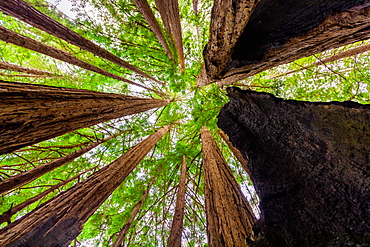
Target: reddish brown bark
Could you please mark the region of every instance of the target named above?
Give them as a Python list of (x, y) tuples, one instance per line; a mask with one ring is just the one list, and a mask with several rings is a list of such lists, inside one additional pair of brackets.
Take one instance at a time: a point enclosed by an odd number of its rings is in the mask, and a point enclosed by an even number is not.
[(1, 69), (20, 72), (29, 74), (38, 75), (44, 75), (52, 77), (60, 77), (60, 75), (46, 71), (42, 71), (37, 69), (31, 68), (29, 68), (13, 64), (2, 62), (0, 62), (0, 69)]
[(130, 70), (154, 81), (159, 82), (154, 78), (145, 73), (134, 66), (124, 61), (118, 57), (104, 49), (95, 44), (91, 41), (85, 38), (54, 20), (46, 15), (42, 13), (22, 0), (9, 0), (5, 1), (0, 1), (0, 9), (2, 12), (15, 17), (37, 28), (57, 37), (66, 41), (82, 49), (90, 52), (97, 56), (104, 58), (122, 67)]
[(144, 17), (153, 32), (163, 47), (168, 56), (172, 61), (173, 58), (170, 49), (163, 34), (161, 29), (147, 1), (148, 0), (134, 0), (135, 5), (137, 6), (140, 12)]
[(17, 149), (43, 141), (75, 130), (113, 119), (145, 111), (166, 105), (170, 102), (166, 100), (146, 99), (117, 94), (112, 94), (93, 91), (43, 86), (19, 83), (5, 82), (0, 80), (0, 110), (0, 127), (0, 154), (11, 152)]
[(38, 52), (62, 61), (78, 66), (87, 70), (92, 71), (111, 78), (129, 83), (129, 84), (137, 86), (156, 93), (163, 96), (163, 93), (158, 91), (139, 84), (127, 79), (104, 70), (81, 60), (80, 60), (69, 53), (54, 47), (48, 46), (42, 43), (28, 37), (24, 36), (5, 28), (0, 26), (0, 40), (25, 48)]
[(168, 14), (169, 14), (167, 8), (167, 2), (164, 0), (155, 0), (156, 6), (157, 7), (164, 25), (166, 31), (168, 36), (172, 39), (170, 40), (173, 41), (171, 26)]
[(48, 163), (40, 165), (32, 169), (18, 174), (10, 177), (1, 181), (0, 182), (0, 195), (10, 190), (15, 188), (26, 184), (31, 182), (45, 174), (61, 166), (70, 162), (84, 154), (88, 152), (99, 145), (116, 137), (123, 133), (123, 131), (109, 137), (90, 144), (83, 148), (70, 154), (54, 160)]
[(37, 195), (18, 205), (14, 207), (12, 207), (1, 215), (0, 216), (0, 224), (4, 222), (8, 222), (10, 225), (11, 218), (12, 216), (30, 205), (44, 197), (54, 191), (72, 181), (76, 179), (78, 179), (84, 174), (88, 172), (97, 168), (97, 166), (94, 167), (89, 169), (75, 176), (57, 184)]
[(72, 240), (76, 238), (81, 231), (83, 225), (88, 219), (111, 194), (125, 179), (145, 156), (168, 131), (171, 127), (167, 126), (162, 128), (142, 142), (131, 149), (119, 158), (113, 162), (90, 176), (82, 182), (77, 184), (67, 191), (50, 200), (15, 222), (0, 230), (0, 246), (18, 246), (27, 243), (28, 246), (67, 246)]
[(228, 246), (243, 247), (248, 246), (249, 241), (253, 236), (252, 227), (256, 220), (252, 209), (242, 192), (216, 143), (207, 128), (203, 127), (201, 131), (203, 159), (204, 172), (206, 213), (208, 242), (209, 246), (220, 247), (230, 247)]
[(170, 235), (167, 242), (167, 246), (170, 247), (181, 247), (182, 234), (183, 226), (183, 221), (185, 208), (185, 204), (186, 182), (186, 174), (187, 170), (186, 165), (186, 158), (187, 157), (183, 156), (182, 166), (181, 170), (180, 181), (178, 187), (178, 191), (177, 195), (176, 206), (172, 223)]

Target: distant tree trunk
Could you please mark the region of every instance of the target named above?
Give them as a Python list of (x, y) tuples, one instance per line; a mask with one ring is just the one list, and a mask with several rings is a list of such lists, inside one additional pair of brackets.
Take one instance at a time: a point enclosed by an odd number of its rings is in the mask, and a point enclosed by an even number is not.
[(68, 190), (45, 203), (15, 222), (0, 230), (0, 246), (68, 246), (71, 241), (76, 238), (82, 230), (83, 225), (88, 219), (111, 194), (125, 179), (133, 170), (144, 157), (169, 130), (171, 126), (167, 126), (162, 128), (142, 142), (131, 149), (119, 158), (113, 162), (90, 176), (84, 181), (77, 184)]
[(66, 41), (82, 49), (90, 52), (97, 56), (104, 58), (122, 67), (130, 70), (154, 81), (159, 82), (159, 81), (140, 70), (134, 66), (124, 61), (115, 55), (93, 43), (93, 42), (83, 37), (77, 33), (61, 24), (44, 14), (39, 11), (22, 0), (9, 0), (5, 1), (0, 1), (0, 10), (4, 13), (10, 15), (19, 19), (37, 28), (57, 37)]
[(113, 94), (84, 90), (53, 87), (20, 83), (5, 82), (0, 80), (0, 109), (2, 109), (0, 113), (0, 154), (8, 153), (23, 147), (37, 143), (69, 132), (113, 119), (145, 111), (166, 105), (170, 102), (168, 100), (146, 99), (117, 94)]
[(185, 154), (183, 157), (182, 166), (179, 185), (178, 186), (178, 191), (177, 195), (176, 206), (173, 219), (172, 224), (170, 235), (167, 242), (167, 246), (170, 247), (181, 247), (182, 234), (183, 226), (183, 222), (185, 206), (186, 181), (186, 174), (187, 170), (186, 163), (186, 159)]
[(204, 51), (205, 65), (208, 77), (208, 84), (218, 80), (217, 85), (228, 85), (276, 66), (288, 63), (298, 59), (358, 41), (370, 38), (370, 11), (369, 0), (356, 0), (352, 1), (344, 0), (331, 1), (315, 0), (289, 1), (273, 1), (267, 0), (253, 1), (231, 0), (222, 1), (216, 0), (212, 12), (210, 32), (210, 39)]
[(207, 233), (209, 246), (216, 247), (242, 247), (249, 246), (248, 241), (253, 235), (252, 227), (256, 220), (253, 212), (246, 198), (242, 193), (241, 190), (216, 143), (207, 128), (203, 127), (201, 130), (203, 161), (204, 170), (206, 214), (207, 222)]
[(243, 168), (248, 174), (250, 173), (247, 167), (247, 161), (243, 156), (239, 150), (230, 142), (229, 138), (223, 131), (219, 129), (218, 132), (221, 137), (225, 142), (228, 146), (229, 148), (232, 152), (235, 158), (239, 161)]
[(72, 181), (76, 179), (78, 179), (84, 174), (88, 172), (97, 168), (97, 166), (94, 167), (89, 169), (75, 176), (57, 184), (37, 195), (14, 207), (12, 207), (1, 215), (0, 216), (0, 224), (4, 223), (5, 222), (11, 223), (11, 217), (15, 214), (39, 200), (61, 187)]
[[(136, 218), (142, 206), (145, 202), (147, 197), (148, 197), (151, 187), (155, 181), (157, 177), (158, 176), (153, 176), (149, 183), (149, 184), (143, 194), (139, 201), (135, 204), (131, 213), (131, 215), (126, 221), (124, 225), (121, 229), (115, 241), (112, 246), (113, 247), (119, 247), (123, 246), (125, 239), (126, 235), (132, 224), (132, 223)], [(161, 165), (157, 171), (157, 172), (161, 169)]]
[(39, 69), (29, 68), (13, 64), (2, 62), (0, 62), (0, 69), (8, 70), (11, 71), (15, 71), (29, 74), (36, 75), (44, 75), (52, 77), (61, 77), (61, 76), (51, 72), (38, 70)]
[(367, 246), (370, 241), (369, 187), (370, 119), (370, 105), (362, 105), (352, 102), (315, 103), (289, 100), (285, 101), (269, 94), (228, 88), (230, 102), (221, 109), (218, 124), (227, 134), (232, 142), (244, 155), (249, 157), (248, 167), (259, 198), (262, 217), (255, 227), (256, 231), (261, 232), (261, 237), (255, 246), (298, 246), (303, 247), (320, 246)]
[(158, 23), (147, 1), (148, 0), (134, 0), (135, 5), (136, 5), (141, 13), (144, 17), (153, 32), (163, 47), (168, 56), (172, 61), (173, 59), (170, 49), (162, 32), (161, 28)]
[(101, 140), (95, 142), (90, 144), (83, 148), (72, 153), (54, 160), (48, 163), (40, 165), (30, 170), (23, 172), (0, 181), (0, 195), (15, 188), (26, 184), (31, 182), (45, 174), (61, 166), (70, 162), (84, 154), (88, 152), (99, 145), (112, 139), (118, 136), (123, 133), (123, 131), (118, 133)]
[(354, 56), (365, 52), (370, 51), (370, 44), (366, 44), (368, 45), (365, 45), (353, 48), (339, 53), (330, 57), (326, 58), (323, 59), (314, 63), (307, 65), (295, 70), (290, 71), (286, 73), (279, 75), (269, 79), (273, 79), (284, 76), (294, 73), (311, 68), (315, 66), (321, 65), (325, 65), (327, 63), (333, 62), (338, 60), (352, 56)]
[(147, 87), (107, 71), (90, 64), (79, 59), (69, 53), (54, 47), (48, 46), (31, 38), (24, 36), (5, 28), (5, 27), (0, 26), (0, 40), (3, 40), (4, 42), (11, 43), (18, 46), (38, 52), (54, 58), (85, 69), (114, 79), (129, 83), (129, 84), (137, 86), (156, 93), (163, 96), (163, 93), (159, 92), (156, 90)]

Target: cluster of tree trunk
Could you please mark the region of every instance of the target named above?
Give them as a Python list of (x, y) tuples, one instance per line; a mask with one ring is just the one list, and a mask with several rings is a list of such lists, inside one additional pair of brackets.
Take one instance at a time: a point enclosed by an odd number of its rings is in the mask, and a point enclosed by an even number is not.
[(29, 246), (68, 246), (70, 242), (76, 238), (81, 231), (83, 225), (88, 219), (125, 179), (145, 156), (166, 133), (170, 130), (170, 126), (165, 126), (131, 149), (116, 160), (93, 174), (85, 180), (81, 182), (38, 207), (23, 217), (0, 230), (0, 246), (20, 246), (24, 247)]
[(0, 81), (0, 110), (0, 127), (0, 154), (8, 153), (23, 147), (30, 145), (82, 128), (87, 127), (113, 119), (149, 110), (169, 104), (168, 100), (147, 99), (117, 94), (104, 93), (88, 90), (72, 89), (38, 85)]
[(297, 59), (318, 53), (358, 41), (370, 38), (370, 0), (355, 0), (351, 1), (345, 0), (330, 1), (322, 0), (291, 0), (287, 1), (279, 0), (244, 1), (239, 0), (218, 0), (214, 2), (210, 31), (210, 39), (204, 51), (205, 69), (206, 78), (198, 81), (198, 87), (217, 81), (218, 85), (228, 85), (273, 67), (291, 62)]
[(314, 103), (280, 99), (266, 93), (258, 93), (251, 91), (243, 91), (237, 88), (228, 88), (230, 102), (222, 108), (218, 117), (218, 125), (229, 137), (232, 142), (248, 160), (247, 166), (260, 200), (261, 218), (254, 226), (255, 233), (260, 239), (253, 244), (259, 246), (366, 246), (370, 243), (370, 214), (369, 210), (370, 192), (370, 106), (349, 102)]

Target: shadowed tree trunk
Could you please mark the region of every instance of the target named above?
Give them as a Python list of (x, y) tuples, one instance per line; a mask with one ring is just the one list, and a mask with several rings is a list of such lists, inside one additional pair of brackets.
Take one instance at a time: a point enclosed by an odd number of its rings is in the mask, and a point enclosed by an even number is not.
[(88, 152), (99, 145), (116, 137), (126, 131), (122, 131), (109, 137), (90, 144), (83, 148), (79, 150), (67, 155), (54, 160), (48, 163), (40, 165), (30, 170), (23, 172), (0, 181), (0, 195), (15, 188), (26, 184), (31, 182), (45, 174), (57, 168), (70, 162)]
[(77, 184), (68, 190), (50, 200), (15, 222), (0, 230), (0, 246), (68, 246), (71, 241), (77, 237), (82, 230), (83, 225), (88, 219), (111, 194), (125, 179), (133, 170), (144, 157), (169, 130), (171, 126), (167, 126), (162, 128), (142, 142), (131, 149), (119, 158), (113, 162), (90, 176), (84, 181)]
[(2, 62), (0, 62), (0, 69), (8, 70), (11, 71), (15, 71), (29, 74), (38, 75), (44, 75), (52, 77), (61, 77), (61, 76), (47, 71), (43, 71), (36, 69), (24, 67), (18, 65)]
[(75, 176), (57, 184), (37, 195), (14, 207), (12, 207), (1, 215), (0, 216), (0, 225), (4, 222), (8, 222), (9, 225), (11, 222), (11, 217), (15, 214), (39, 200), (61, 187), (72, 181), (76, 179), (78, 179), (84, 174), (88, 172), (97, 168), (97, 166), (94, 167), (89, 169)]
[(20, 148), (40, 142), (75, 130), (117, 118), (145, 111), (166, 105), (170, 102), (168, 100), (146, 99), (117, 94), (102, 93), (89, 90), (84, 90), (63, 88), (19, 83), (5, 82), (0, 80), (0, 110), (0, 127), (0, 154), (8, 153)]
[(240, 163), (245, 171), (249, 174), (249, 171), (247, 167), (247, 161), (242, 155), (240, 151), (230, 142), (229, 138), (223, 131), (219, 129), (218, 132), (221, 137), (225, 142), (228, 146), (229, 148), (232, 152), (234, 156)]
[(253, 237), (252, 227), (256, 220), (253, 212), (246, 198), (242, 193), (241, 190), (216, 143), (207, 128), (203, 127), (201, 131), (202, 146), (204, 171), (205, 195), (207, 225), (208, 245), (214, 247), (243, 247), (248, 246), (248, 239)]
[(168, 14), (169, 14), (167, 8), (167, 2), (164, 0), (155, 0), (156, 6), (159, 12), (164, 25), (166, 31), (168, 36), (172, 39), (170, 40), (173, 41), (173, 37), (171, 27), (170, 20)]
[(5, 28), (0, 26), (0, 40), (3, 40), (4, 42), (11, 43), (18, 46), (38, 52), (62, 61), (85, 69), (105, 76), (131, 84), (148, 90), (156, 93), (163, 96), (163, 93), (160, 92), (137, 83), (97, 67), (81, 60), (80, 60), (69, 53), (54, 47), (48, 46), (31, 38), (24, 36)]
[(137, 6), (140, 12), (144, 17), (153, 32), (163, 47), (168, 56), (172, 61), (173, 58), (170, 49), (162, 32), (161, 28), (158, 23), (147, 1), (148, 0), (134, 0), (135, 5)]
[(213, 8), (210, 34), (210, 39), (204, 51), (205, 65), (209, 81), (201, 81), (204, 85), (217, 81), (218, 85), (228, 85), (273, 67), (291, 62), (297, 59), (308, 56), (358, 41), (370, 38), (370, 0), (355, 0), (351, 1), (345, 0), (330, 1), (320, 0), (294, 0), (286, 1), (278, 0), (274, 1), (268, 0), (252, 1), (228, 0), (226, 1), (216, 1)]
[[(132, 210), (131, 215), (126, 221), (124, 225), (121, 229), (115, 241), (112, 246), (113, 247), (123, 247), (126, 235), (131, 226), (133, 222), (136, 218), (141, 208), (149, 194), (151, 187), (155, 181), (157, 177), (158, 176), (153, 176), (148, 185), (147, 188), (143, 193), (140, 199), (135, 205)], [(162, 166), (160, 165), (157, 171), (157, 173), (161, 170)]]
[(248, 168), (257, 193), (259, 195), (262, 218), (254, 227), (256, 231), (261, 232), (261, 238), (255, 246), (300, 246), (304, 247), (319, 246), (367, 246), (370, 241), (369, 186), (370, 106), (350, 102), (314, 103), (289, 100), (285, 101), (269, 94), (228, 88), (230, 102), (221, 109), (218, 124), (227, 134), (232, 142), (244, 155), (249, 157)]
[(180, 180), (178, 187), (178, 191), (177, 195), (176, 206), (172, 223), (170, 235), (167, 242), (167, 246), (170, 247), (181, 247), (182, 233), (183, 227), (183, 223), (185, 204), (186, 182), (186, 174), (187, 170), (186, 165), (186, 158), (187, 157), (183, 156), (182, 167), (181, 169)]
[(91, 41), (85, 38), (54, 20), (46, 15), (42, 13), (22, 0), (9, 0), (5, 1), (0, 1), (0, 11), (6, 14), (10, 15), (19, 19), (37, 28), (57, 37), (66, 41), (82, 49), (90, 52), (97, 56), (104, 58), (122, 67), (130, 70), (154, 81), (159, 82), (154, 78), (145, 73), (134, 66), (124, 61), (118, 57), (104, 49), (95, 44)]

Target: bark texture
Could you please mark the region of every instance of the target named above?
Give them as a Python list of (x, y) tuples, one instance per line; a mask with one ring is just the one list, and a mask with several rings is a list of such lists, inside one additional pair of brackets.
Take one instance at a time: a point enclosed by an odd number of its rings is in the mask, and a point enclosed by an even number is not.
[(168, 45), (161, 29), (147, 1), (148, 0), (134, 0), (135, 5), (137, 6), (141, 14), (142, 14), (149, 25), (152, 31), (155, 35), (163, 47), (168, 56), (172, 61), (173, 58), (171, 52), (171, 51)]
[(50, 200), (15, 222), (0, 230), (0, 246), (20, 246), (24, 247), (39, 246), (68, 246), (71, 241), (76, 238), (81, 231), (84, 224), (88, 219), (111, 194), (126, 178), (143, 158), (168, 131), (170, 127), (168, 126), (162, 128), (137, 145), (113, 162), (90, 176), (85, 180), (77, 184), (65, 192)]
[(77, 58), (71, 54), (60, 49), (46, 45), (33, 39), (19, 34), (4, 27), (0, 26), (0, 40), (3, 40), (4, 42), (11, 43), (18, 46), (38, 52), (62, 61), (85, 69), (111, 78), (129, 83), (129, 84), (137, 86), (156, 93), (163, 96), (163, 93), (159, 92), (156, 90), (147, 87), (112, 73), (90, 64), (81, 60)]
[(78, 179), (84, 174), (88, 172), (97, 168), (97, 166), (94, 167), (89, 169), (75, 176), (57, 184), (37, 195), (14, 207), (12, 207), (1, 215), (0, 216), (0, 225), (4, 222), (8, 222), (10, 225), (11, 221), (11, 217), (15, 214), (39, 200), (56, 190), (70, 182), (76, 179)]
[(205, 189), (205, 196), (208, 242), (209, 246), (216, 247), (242, 247), (249, 246), (249, 239), (253, 237), (252, 227), (256, 220), (253, 212), (247, 200), (243, 194), (231, 171), (222, 155), (220, 150), (207, 128), (203, 127), (201, 130), (202, 145)]
[(183, 158), (181, 169), (180, 180), (178, 187), (177, 197), (175, 210), (173, 219), (171, 229), (170, 235), (167, 242), (167, 246), (170, 247), (181, 247), (182, 235), (183, 226), (183, 222), (185, 206), (186, 181), (186, 175), (187, 171), (186, 162), (186, 158), (184, 155)]
[(151, 109), (166, 105), (170, 102), (166, 100), (146, 99), (117, 94), (102, 93), (89, 90), (83, 90), (53, 87), (20, 83), (6, 82), (0, 80), (0, 109), (2, 109), (0, 113), (0, 154), (8, 153), (20, 148), (40, 142), (75, 130), (117, 118), (145, 111)]
[(262, 218), (255, 226), (256, 232), (261, 232), (261, 237), (255, 246), (367, 246), (370, 241), (370, 209), (369, 178), (370, 164), (369, 160), (370, 146), (370, 106), (349, 102), (313, 103), (279, 99), (270, 94), (245, 91), (235, 88), (228, 88), (230, 101), (220, 111), (218, 124), (227, 134), (232, 142), (244, 155), (249, 157), (248, 168), (257, 193), (259, 195)]
[(19, 19), (37, 28), (57, 37), (66, 41), (82, 49), (90, 52), (97, 56), (101, 57), (110, 61), (124, 68), (128, 69), (145, 77), (158, 82), (155, 78), (152, 77), (140, 70), (134, 66), (124, 61), (118, 57), (104, 49), (95, 44), (91, 41), (83, 37), (77, 33), (64, 26), (53, 19), (42, 13), (27, 3), (22, 0), (7, 0), (0, 2), (0, 11), (6, 14), (10, 15)]
[(46, 71), (42, 71), (37, 69), (29, 68), (13, 64), (2, 62), (0, 62), (0, 69), (1, 69), (20, 72), (35, 75), (43, 75), (53, 77), (62, 77), (59, 75)]
[[(209, 78), (208, 83), (217, 80), (219, 85), (228, 85), (273, 67), (294, 61), (294, 60), (330, 49), (335, 48), (358, 41), (370, 38), (370, 0), (340, 0), (336, 1), (314, 0), (292, 0), (288, 1), (278, 0), (273, 1), (267, 0), (261, 0), (251, 9), (241, 5), (246, 1), (235, 0), (232, 6), (242, 6), (240, 8), (224, 7), (225, 1), (215, 2), (212, 18), (210, 40), (204, 51), (205, 64)], [(242, 30), (240, 25), (233, 27), (238, 15), (240, 16), (240, 21), (244, 26)], [(238, 32), (231, 37), (233, 28)], [(248, 14), (241, 13), (248, 10)]]
[(120, 132), (116, 134), (106, 138), (90, 144), (83, 148), (79, 150), (67, 155), (54, 160), (48, 163), (43, 164), (36, 167), (30, 170), (23, 172), (0, 181), (0, 194), (7, 192), (15, 188), (26, 184), (31, 182), (45, 174), (61, 166), (70, 162), (88, 152), (99, 145), (116, 137), (124, 132)]

